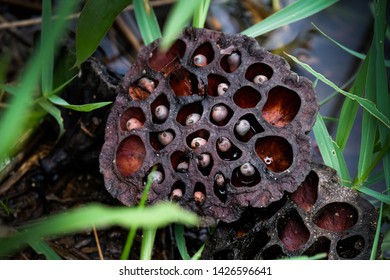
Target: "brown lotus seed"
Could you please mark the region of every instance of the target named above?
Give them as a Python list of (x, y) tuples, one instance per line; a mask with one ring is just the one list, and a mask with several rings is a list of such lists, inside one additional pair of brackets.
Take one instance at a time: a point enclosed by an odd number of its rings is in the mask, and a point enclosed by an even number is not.
[(189, 115), (188, 115), (186, 119), (185, 123), (188, 127), (188, 125), (192, 125), (199, 121), (201, 117), (201, 115), (197, 113), (193, 113)]
[(206, 153), (202, 153), (202, 154), (198, 156), (197, 161), (198, 165), (202, 168), (206, 168), (210, 163), (211, 162), (211, 158), (210, 154)]
[(199, 67), (203, 67), (207, 65), (207, 60), (206, 56), (202, 55), (203, 54), (199, 54), (195, 56), (194, 55), (193, 61), (194, 65)]
[(230, 72), (234, 72), (239, 66), (241, 62), (240, 55), (238, 53), (234, 52), (232, 54), (227, 57), (227, 62), (229, 66), (229, 70)]
[(227, 90), (228, 90), (229, 86), (225, 83), (220, 83), (217, 88), (217, 92), (218, 96), (220, 96), (224, 95)]
[(228, 115), (228, 109), (223, 105), (217, 105), (213, 107), (212, 111), (211, 116), (214, 121), (219, 122), (223, 121)]
[(172, 133), (167, 131), (165, 131), (158, 134), (158, 139), (161, 144), (165, 146), (169, 144), (173, 141), (174, 137)]
[(137, 129), (142, 127), (142, 123), (137, 119), (135, 118), (130, 118), (126, 123), (126, 128), (129, 132), (130, 131), (134, 129)]
[(249, 177), (255, 174), (255, 169), (252, 164), (248, 163), (244, 163), (240, 168), (240, 171), (242, 175)]
[(250, 130), (251, 126), (249, 122), (247, 120), (243, 119), (244, 120), (240, 120), (236, 123), (235, 130), (240, 136), (244, 136)]
[(188, 172), (189, 164), (186, 162), (182, 162), (178, 164), (177, 169), (178, 172), (182, 172), (184, 173)]
[(173, 190), (171, 194), (171, 200), (176, 201), (182, 198), (183, 194), (182, 190), (179, 188), (177, 188)]
[(191, 142), (191, 148), (195, 149), (203, 146), (207, 144), (207, 140), (204, 139), (200, 137), (198, 137), (194, 138)]
[(264, 84), (267, 80), (268, 82), (268, 78), (266, 76), (262, 75), (258, 75), (254, 77), (253, 82), (256, 84)]
[(222, 152), (226, 152), (230, 150), (232, 146), (232, 144), (230, 140), (228, 138), (224, 137), (220, 137), (217, 141), (217, 145), (218, 149)]
[(165, 121), (168, 117), (169, 112), (168, 109), (165, 105), (160, 105), (155, 108), (155, 116), (157, 120), (161, 121)]
[(153, 92), (155, 88), (155, 82), (145, 77), (144, 77), (139, 80), (138, 85), (143, 89), (151, 93)]
[(219, 173), (217, 173), (214, 178), (215, 181), (218, 187), (223, 187), (225, 183), (225, 179), (223, 175)]
[(194, 194), (194, 198), (195, 202), (199, 205), (202, 205), (205, 199), (205, 195), (200, 191), (196, 191)]

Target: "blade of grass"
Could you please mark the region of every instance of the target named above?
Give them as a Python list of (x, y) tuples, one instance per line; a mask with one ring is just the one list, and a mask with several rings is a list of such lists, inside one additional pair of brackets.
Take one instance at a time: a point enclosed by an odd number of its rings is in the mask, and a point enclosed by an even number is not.
[(371, 253), (370, 260), (374, 260), (376, 259), (378, 244), (379, 246), (379, 241), (381, 233), (381, 225), (383, 208), (383, 204), (382, 202), (380, 209), (379, 215), (378, 218), (377, 227), (374, 240), (373, 243)]
[(309, 65), (304, 63), (300, 61), (295, 57), (286, 53), (285, 54), (304, 69), (326, 84), (334, 89), (338, 92), (353, 100), (356, 100), (363, 108), (369, 112), (374, 116), (387, 127), (390, 128), (390, 121), (383, 113), (379, 111), (375, 104), (369, 100), (354, 95), (348, 92), (341, 89), (335, 84), (326, 78), (326, 77), (312, 69)]
[(212, 0), (201, 0), (202, 2), (195, 11), (195, 13), (193, 19), (193, 26), (199, 28), (204, 28), (205, 23), (207, 18), (207, 15), (211, 1)]
[(39, 254), (41, 254), (45, 255), (46, 259), (49, 260), (62, 260), (62, 259), (47, 243), (42, 240), (38, 240), (34, 241), (29, 243), (29, 244), (34, 250), (36, 252)]
[(357, 189), (360, 192), (370, 196), (382, 202), (390, 205), (390, 195), (386, 194), (383, 194), (376, 191), (372, 189), (365, 187), (362, 186)]
[(191, 259), (188, 253), (188, 252), (185, 239), (184, 236), (184, 227), (183, 225), (175, 224), (174, 227), (174, 231), (176, 243), (180, 254), (183, 260), (187, 260)]
[(62, 117), (61, 112), (58, 108), (51, 103), (45, 99), (40, 99), (38, 103), (38, 104), (56, 120), (59, 127), (59, 131), (57, 139), (58, 139), (63, 135), (65, 131)]
[(332, 5), (339, 1), (337, 0), (318, 0), (314, 1), (310, 0), (298, 0), (268, 17), (262, 21), (241, 32), (244, 36), (245, 35), (252, 37), (256, 37), (288, 24), (295, 22), (308, 17), (327, 8)]
[[(323, 259), (327, 257), (327, 253), (323, 252), (325, 253), (319, 253), (313, 256), (300, 256), (288, 258), (286, 258), (286, 260), (318, 260)], [(284, 260), (285, 260), (285, 259), (281, 259)]]
[[(353, 124), (354, 124), (359, 107), (359, 105), (356, 101), (349, 98), (345, 98), (340, 114), (339, 123), (337, 127), (336, 136), (336, 141), (339, 146), (341, 150), (344, 150), (352, 129)], [(367, 72), (368, 68), (368, 59), (365, 59), (363, 63), (359, 69), (356, 79), (351, 89), (351, 94), (358, 96), (363, 96), (364, 88), (365, 88)]]
[(198, 1), (178, 0), (174, 6), (172, 11), (168, 14), (167, 21), (164, 26), (163, 33), (163, 38), (161, 43), (161, 47), (166, 50), (170, 47), (174, 40), (181, 31), (186, 25), (194, 14), (194, 13), (202, 3), (202, 1)]
[(145, 45), (152, 43), (155, 39), (161, 38), (161, 32), (153, 9), (150, 4), (149, 0), (134, 0), (133, 2), (136, 19), (139, 29)]
[(140, 255), (140, 259), (143, 260), (150, 260), (152, 255), (154, 241), (155, 239), (157, 229), (155, 228), (149, 228), (143, 230), (143, 236), (141, 246)]
[(201, 255), (205, 247), (205, 242), (193, 256), (191, 259), (192, 260), (199, 260), (201, 257)]
[(75, 65), (79, 65), (92, 55), (97, 48), (114, 21), (116, 17), (127, 5), (131, 4), (132, 0), (117, 0), (113, 1), (101, 0), (88, 0), (82, 10), (77, 24), (76, 37), (76, 61)]
[(0, 123), (0, 133), (1, 137), (0, 146), (0, 161), (2, 161), (6, 155), (11, 152), (10, 146), (11, 148), (23, 132), (27, 130), (26, 125), (27, 119), (19, 117), (26, 114), (29, 110), (31, 103), (33, 93), (38, 86), (41, 75), (42, 65), (46, 63), (49, 59), (46, 48), (57, 44), (66, 24), (65, 17), (71, 13), (78, 1), (76, 0), (70, 1), (60, 1), (58, 9), (58, 16), (51, 26), (51, 28), (48, 32), (47, 40), (44, 45), (40, 45), (36, 51), (29, 60), (25, 69), (21, 76), (19, 85), (17, 88), (16, 93), (12, 98), (7, 109), (3, 113)]
[(367, 188), (371, 187), (371, 186), (376, 184), (383, 180), (384, 180), (384, 174), (385, 173), (381, 172), (374, 175), (370, 175), (367, 179), (367, 180), (362, 183), (362, 186)]
[(118, 207), (106, 206), (98, 204), (92, 204), (58, 214), (39, 220), (20, 229), (20, 232), (8, 238), (0, 240), (0, 255), (4, 255), (20, 248), (27, 243), (33, 242), (42, 238), (57, 236), (89, 229), (94, 225), (99, 228), (116, 225), (127, 227), (140, 227), (150, 229), (162, 227), (174, 222), (192, 225), (198, 224), (198, 218), (194, 213), (184, 210), (177, 205), (170, 203), (161, 203), (152, 207), (141, 209), (122, 206)]
[(53, 104), (61, 106), (65, 108), (71, 109), (76, 111), (85, 112), (89, 112), (94, 110), (108, 105), (112, 103), (113, 102), (101, 102), (91, 103), (79, 105), (74, 105), (70, 104), (66, 101), (60, 97), (55, 95), (53, 95), (48, 98)]
[[(55, 53), (54, 49), (54, 45), (45, 47), (47, 52), (46, 55), (48, 56), (47, 63), (42, 65), (42, 75), (41, 88), (44, 95), (52, 91), (53, 85), (54, 60)], [(43, 0), (42, 5), (42, 14), (41, 37), (41, 45), (44, 45), (47, 40), (49, 39), (46, 37), (50, 35), (49, 31), (52, 24), (52, 7), (51, 0)]]

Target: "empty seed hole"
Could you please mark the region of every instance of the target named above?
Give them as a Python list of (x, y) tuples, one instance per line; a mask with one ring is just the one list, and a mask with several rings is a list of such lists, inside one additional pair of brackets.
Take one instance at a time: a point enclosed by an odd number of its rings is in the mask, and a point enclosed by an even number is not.
[[(161, 94), (152, 102), (151, 106), (152, 120), (154, 123), (161, 124), (168, 118), (169, 112), (170, 107), (169, 102), (165, 94)], [(156, 110), (157, 107), (157, 112)]]
[(273, 70), (272, 69), (269, 65), (262, 63), (256, 63), (249, 66), (245, 74), (245, 78), (249, 81), (253, 82), (256, 76), (261, 75), (265, 76), (268, 80), (270, 80), (273, 74)]
[[(202, 129), (194, 132), (187, 136), (186, 141), (188, 146), (192, 148), (193, 149), (199, 148), (206, 145), (208, 140), (210, 136), (210, 133), (206, 130)], [(205, 142), (200, 140), (202, 139), (206, 141), (206, 143), (203, 143)], [(199, 143), (199, 145), (196, 144), (197, 143)], [(195, 142), (195, 145), (194, 144)]]
[(261, 255), (262, 259), (267, 260), (273, 260), (282, 259), (288, 256), (284, 253), (279, 245), (273, 245), (266, 249), (265, 249)]
[(337, 254), (341, 257), (347, 259), (352, 259), (358, 256), (363, 250), (365, 246), (365, 242), (363, 237), (359, 235), (354, 235), (339, 241), (337, 244), (336, 249)]
[[(326, 253), (328, 256), (328, 254), (330, 250), (331, 241), (328, 238), (321, 236), (302, 254), (308, 256), (313, 256), (318, 254), (321, 253)], [(323, 258), (327, 260), (327, 256)]]
[(146, 150), (143, 142), (140, 137), (136, 136), (135, 134), (124, 139), (119, 145), (116, 152), (116, 157), (115, 162), (118, 170), (121, 175), (127, 177), (138, 171), (141, 167), (144, 161), (146, 154)]
[(199, 121), (203, 113), (203, 107), (201, 103), (200, 102), (196, 102), (184, 106), (180, 109), (178, 113), (176, 118), (177, 122), (184, 126), (190, 125), (194, 125), (195, 123)]
[(260, 138), (256, 141), (255, 145), (255, 149), (257, 154), (262, 160), (266, 165), (268, 169), (274, 172), (282, 172), (289, 168), (293, 161), (293, 153), (292, 148), (289, 142), (285, 139), (281, 137), (277, 136), (268, 136), (266, 137)]
[(258, 91), (253, 88), (249, 86), (245, 86), (241, 88), (234, 94), (234, 95), (233, 99), (235, 103), (236, 104), (241, 108), (245, 109), (250, 108), (255, 108), (258, 103), (261, 99), (261, 95)]
[(141, 125), (143, 125), (145, 121), (145, 115), (141, 108), (137, 107), (130, 107), (124, 112), (122, 114), (120, 118), (120, 128), (123, 132), (124, 131), (128, 130), (128, 121), (131, 119), (135, 119), (139, 121)]
[(256, 134), (264, 132), (263, 128), (259, 123), (256, 118), (253, 114), (247, 114), (240, 118), (240, 121), (245, 120), (249, 123), (250, 126), (248, 132), (244, 132), (247, 130), (241, 131), (246, 127), (242, 127), (238, 124), (236, 122), (234, 132), (235, 136), (238, 140), (243, 142), (247, 142)]
[(161, 150), (172, 142), (175, 137), (175, 133), (173, 130), (169, 129), (170, 130), (155, 132), (151, 132), (150, 135), (150, 141), (151, 145), (156, 151), (160, 151)]
[(170, 48), (169, 50), (165, 52), (160, 50), (161, 49), (157, 48), (153, 51), (151, 56), (148, 60), (148, 63), (151, 68), (157, 72), (162, 71), (164, 72), (164, 68), (166, 69), (171, 64), (177, 59), (178, 59), (182, 58), (185, 52), (186, 48), (186, 46), (184, 42), (180, 40), (177, 40)]
[(319, 227), (328, 230), (337, 232), (341, 232), (350, 228), (355, 225), (358, 219), (358, 213), (355, 207), (348, 203), (342, 202), (334, 202), (325, 206), (319, 210), (313, 219), (315, 224)]
[(307, 176), (304, 181), (298, 188), (295, 192), (290, 195), (290, 197), (300, 208), (306, 212), (311, 211), (312, 207), (317, 200), (318, 192), (318, 184), (319, 180), (318, 176), (314, 171), (310, 171), (310, 172)]
[(266, 103), (265, 103), (262, 111), (262, 115), (265, 120), (270, 124), (277, 127), (283, 127), (287, 125), (293, 121), (299, 110), (301, 105), (301, 100), (299, 96), (296, 92), (281, 86), (277, 86), (269, 91)]
[(185, 69), (181, 68), (171, 73), (169, 80), (170, 85), (175, 95), (179, 97), (184, 96), (189, 96), (193, 94), (198, 94), (199, 90), (197, 77)]
[(194, 58), (198, 55), (201, 55), (205, 57), (206, 60), (204, 65), (200, 67), (203, 67), (209, 64), (213, 61), (214, 57), (214, 51), (211, 44), (208, 42), (206, 42), (198, 47), (193, 54), (191, 58), (192, 60), (192, 62), (195, 66), (194, 62)]
[(227, 90), (230, 84), (227, 79), (219, 75), (214, 74), (210, 74), (208, 77), (208, 79), (207, 94), (210, 96), (214, 96), (214, 97), (223, 95)]
[(308, 240), (310, 236), (310, 233), (298, 213), (295, 210), (279, 220), (277, 225), (279, 238), (283, 243), (287, 251), (295, 251), (300, 249)]

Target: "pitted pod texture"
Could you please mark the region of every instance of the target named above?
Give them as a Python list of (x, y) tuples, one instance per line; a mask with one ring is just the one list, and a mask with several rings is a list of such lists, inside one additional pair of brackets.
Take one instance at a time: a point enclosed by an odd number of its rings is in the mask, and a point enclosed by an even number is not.
[(283, 197), (284, 191), (294, 192), (310, 170), (310, 141), (307, 134), (313, 126), (318, 108), (315, 92), (310, 81), (291, 71), (287, 62), (281, 57), (272, 54), (261, 48), (254, 39), (240, 35), (229, 35), (204, 29), (187, 28), (167, 52), (161, 52), (158, 40), (144, 48), (126, 75), (107, 122), (105, 143), (101, 152), (100, 165), (108, 191), (126, 205), (137, 204), (145, 187), (148, 175), (155, 169), (160, 173), (154, 181), (147, 202), (152, 204), (162, 200), (173, 200), (184, 207), (192, 210), (211, 221), (219, 219), (228, 223), (237, 220), (245, 207), (265, 207)]
[(326, 253), (326, 259), (369, 259), (371, 253), (377, 225), (378, 214), (373, 206), (355, 191), (349, 188), (341, 186), (336, 171), (326, 166), (313, 164), (312, 169), (304, 181), (295, 192), (285, 195), (281, 200), (261, 209), (247, 208), (239, 220), (233, 223), (219, 223), (216, 229), (203, 250), (202, 258), (207, 259), (278, 259), (299, 256), (313, 256), (320, 253)]

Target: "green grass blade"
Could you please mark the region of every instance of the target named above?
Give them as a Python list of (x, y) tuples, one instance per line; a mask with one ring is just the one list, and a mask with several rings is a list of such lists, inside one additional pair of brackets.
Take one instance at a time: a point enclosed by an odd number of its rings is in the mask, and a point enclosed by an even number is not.
[(352, 94), (339, 88), (338, 86), (326, 78), (326, 77), (312, 69), (309, 65), (304, 63), (300, 61), (295, 57), (286, 53), (287, 56), (291, 58), (294, 62), (298, 64), (304, 69), (326, 84), (334, 89), (338, 92), (353, 100), (356, 100), (363, 108), (369, 112), (387, 127), (390, 128), (390, 121), (383, 113), (379, 111), (375, 104), (371, 101), (361, 97)]
[(155, 39), (161, 38), (161, 33), (159, 25), (155, 14), (153, 9), (150, 4), (149, 0), (134, 0), (133, 2), (135, 14), (139, 29), (145, 45), (152, 43)]
[[(42, 65), (42, 79), (41, 89), (44, 95), (52, 91), (53, 85), (54, 60), (55, 56), (54, 47), (56, 46), (53, 45), (45, 47), (47, 52), (46, 55), (48, 56), (47, 63)], [(41, 45), (44, 45), (47, 40), (50, 33), (49, 31), (52, 25), (52, 3), (51, 5), (52, 0), (43, 0), (42, 5), (42, 14), (41, 37)]]
[(390, 205), (390, 195), (386, 194), (383, 194), (376, 191), (370, 188), (369, 188), (362, 186), (356, 189), (358, 190), (358, 191), (370, 196), (382, 202)]
[(152, 255), (154, 241), (155, 239), (157, 229), (155, 228), (147, 228), (149, 229), (144, 229), (143, 233), (142, 244), (141, 242), (140, 259), (143, 260), (150, 260)]
[(383, 204), (381, 204), (380, 210), (378, 218), (377, 227), (375, 237), (374, 239), (372, 248), (371, 253), (370, 260), (374, 260), (376, 259), (378, 244), (379, 246), (379, 241), (381, 233), (381, 225), (383, 208)]
[(48, 99), (54, 104), (76, 111), (85, 112), (89, 112), (94, 110), (108, 105), (112, 103), (113, 102), (102, 102), (90, 103), (79, 105), (74, 105), (70, 104), (66, 101), (60, 97), (55, 95), (51, 95)]
[(92, 55), (97, 48), (114, 21), (117, 15), (128, 5), (133, 1), (129, 0), (117, 0), (113, 1), (101, 0), (88, 0), (83, 8), (78, 21), (76, 35), (76, 65), (79, 65)]
[(58, 18), (53, 22), (52, 27), (48, 32), (47, 40), (44, 45), (40, 45), (36, 52), (32, 56), (27, 64), (25, 70), (22, 74), (19, 85), (17, 88), (16, 93), (12, 98), (7, 109), (4, 112), (0, 121), (0, 133), (1, 137), (0, 146), (0, 161), (2, 161), (6, 154), (10, 153), (14, 143), (18, 142), (18, 138), (27, 130), (26, 125), (27, 119), (20, 117), (25, 115), (29, 111), (33, 93), (39, 84), (41, 77), (42, 66), (50, 59), (47, 55), (47, 48), (51, 48), (50, 46), (56, 45), (59, 41), (60, 36), (62, 36), (66, 23), (65, 17), (71, 13), (78, 1), (76, 0), (70, 1), (60, 1), (58, 9)]
[(350, 174), (346, 164), (345, 159), (341, 150), (335, 141), (332, 141), (333, 146), (335, 153), (336, 151), (336, 156), (338, 160), (340, 173), (341, 174), (340, 177), (342, 184), (345, 186), (351, 187), (352, 185)]
[(193, 19), (193, 26), (199, 28), (204, 28), (205, 23), (207, 18), (207, 15), (211, 1), (212, 0), (201, 0), (202, 2), (198, 7), (195, 12)]
[(319, 260), (323, 259), (327, 257), (327, 253), (323, 252), (324, 253), (319, 253), (313, 256), (299, 256), (283, 259), (281, 260)]
[(188, 253), (188, 252), (185, 239), (184, 236), (184, 227), (183, 225), (175, 224), (174, 229), (175, 238), (178, 249), (181, 256), (183, 260), (187, 260), (191, 259)]
[(93, 226), (99, 228), (117, 225), (125, 227), (140, 227), (150, 229), (166, 226), (171, 223), (182, 223), (190, 225), (197, 225), (199, 221), (195, 214), (183, 209), (177, 205), (170, 203), (161, 203), (152, 207), (141, 209), (122, 206), (118, 207), (106, 206), (99, 204), (92, 204), (74, 209), (39, 220), (26, 226), (13, 236), (0, 240), (0, 256), (7, 254), (20, 248), (27, 243), (33, 242), (39, 239), (44, 238), (62, 235), (89, 229)]
[(38, 102), (39, 106), (40, 106), (54, 118), (59, 126), (59, 134), (57, 138), (58, 139), (63, 135), (65, 131), (62, 117), (61, 112), (58, 108), (51, 103), (45, 99), (40, 99)]
[(41, 254), (45, 255), (46, 259), (51, 260), (62, 260), (62, 259), (46, 242), (42, 240), (37, 240), (30, 243), (29, 244), (34, 250), (36, 252), (39, 254)]
[[(376, 54), (375, 58), (375, 71), (376, 99), (378, 109), (383, 112), (387, 118), (390, 118), (390, 99), (388, 89), (387, 73), (385, 65), (384, 46), (385, 38), (386, 22), (387, 0), (380, 0), (374, 3), (375, 11), (374, 38), (373, 46)], [(388, 151), (383, 158), (383, 166), (385, 177), (385, 181), (387, 186), (387, 190), (390, 191), (390, 154)], [(379, 123), (379, 133), (381, 142), (383, 148), (390, 140), (390, 130)]]
[(381, 246), (381, 247), (383, 254), (388, 254), (389, 251), (390, 253), (390, 229), (388, 229), (384, 236)]
[(339, 1), (337, 0), (298, 0), (268, 17), (262, 21), (243, 31), (242, 34), (252, 37), (256, 37), (288, 24), (295, 22), (308, 17), (327, 8), (332, 5)]
[(192, 260), (199, 260), (201, 257), (203, 251), (205, 247), (205, 242), (193, 256), (191, 259)]
[[(340, 114), (339, 123), (337, 127), (336, 136), (336, 141), (339, 146), (341, 150), (344, 150), (349, 137), (359, 108), (359, 104), (354, 100), (349, 99), (351, 98), (345, 98)], [(368, 67), (368, 60), (366, 59), (361, 66), (359, 70), (355, 81), (351, 89), (351, 94), (354, 94), (356, 96), (362, 96), (364, 91), (365, 86)]]
[(186, 25), (194, 14), (196, 10), (202, 3), (202, 1), (198, 1), (178, 0), (174, 6), (172, 11), (169, 14), (163, 30), (163, 38), (161, 43), (161, 47), (166, 50), (173, 42), (177, 36)]
[(366, 181), (363, 182), (362, 185), (363, 186), (367, 188), (371, 187), (373, 185), (378, 183), (383, 180), (384, 180), (384, 174), (385, 173), (382, 172), (372, 175), (369, 176)]

